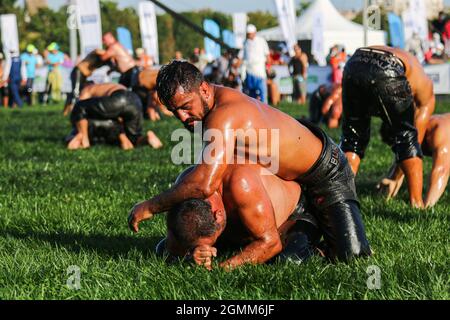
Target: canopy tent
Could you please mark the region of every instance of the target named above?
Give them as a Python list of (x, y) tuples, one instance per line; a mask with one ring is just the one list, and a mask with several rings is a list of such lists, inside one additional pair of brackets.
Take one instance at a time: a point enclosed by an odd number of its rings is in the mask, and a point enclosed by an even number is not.
[[(327, 55), (329, 48), (336, 44), (340, 44), (344, 45), (348, 53), (352, 53), (358, 48), (364, 46), (364, 29), (362, 25), (350, 21), (341, 15), (329, 0), (315, 0), (303, 14), (297, 18), (296, 25), (297, 30), (296, 33), (297, 40), (312, 40), (314, 20), (318, 15), (322, 16), (324, 21), (323, 30), (323, 41), (324, 55)], [(275, 27), (268, 29), (262, 30), (257, 34), (268, 41), (285, 41), (280, 27)], [(368, 45), (386, 45), (386, 35), (384, 31), (378, 31), (368, 30)]]

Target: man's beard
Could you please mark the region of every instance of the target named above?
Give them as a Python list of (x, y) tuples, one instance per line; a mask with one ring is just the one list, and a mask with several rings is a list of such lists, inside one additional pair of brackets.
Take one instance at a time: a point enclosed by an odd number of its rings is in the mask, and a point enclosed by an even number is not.
[(194, 132), (195, 127), (194, 123), (193, 125), (188, 124), (191, 122), (194, 121), (202, 121), (206, 116), (209, 113), (210, 109), (206, 101), (202, 98), (201, 98), (203, 110), (201, 117), (193, 117), (189, 118), (184, 122), (183, 123), (184, 127), (191, 132)]

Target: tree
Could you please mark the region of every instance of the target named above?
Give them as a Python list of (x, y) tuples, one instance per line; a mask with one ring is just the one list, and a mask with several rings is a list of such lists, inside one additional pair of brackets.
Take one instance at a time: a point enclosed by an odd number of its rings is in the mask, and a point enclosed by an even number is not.
[(278, 25), (278, 21), (276, 17), (271, 14), (270, 12), (257, 11), (248, 13), (248, 23), (252, 24), (256, 26), (257, 30), (261, 30), (269, 28), (275, 27)]

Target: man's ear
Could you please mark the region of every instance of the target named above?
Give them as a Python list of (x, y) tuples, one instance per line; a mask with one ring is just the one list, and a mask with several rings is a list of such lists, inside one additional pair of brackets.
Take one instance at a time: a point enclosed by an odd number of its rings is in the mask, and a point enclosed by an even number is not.
[(217, 210), (213, 212), (214, 220), (215, 218), (216, 223), (221, 224), (222, 224), (225, 219), (225, 211), (222, 209), (217, 209)]
[(203, 81), (200, 85), (199, 89), (201, 94), (206, 98), (209, 98), (210, 96), (209, 86), (207, 82), (205, 81)]

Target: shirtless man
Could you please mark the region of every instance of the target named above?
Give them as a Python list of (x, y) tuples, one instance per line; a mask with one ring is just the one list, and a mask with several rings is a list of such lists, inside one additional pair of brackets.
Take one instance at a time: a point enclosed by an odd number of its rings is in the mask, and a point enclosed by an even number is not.
[(339, 127), (339, 122), (341, 118), (342, 114), (342, 86), (339, 84), (337, 84), (332, 87), (332, 90), (330, 94), (326, 99), (322, 105), (321, 112), (328, 127), (333, 129)]
[(354, 173), (356, 174), (370, 138), (370, 123), (372, 115), (380, 117), (389, 129), (389, 134), (395, 141), (392, 147), (397, 162), (405, 174), (407, 179), (411, 206), (420, 208), (424, 206), (422, 196), (422, 152), (420, 146), (423, 140), (427, 124), (435, 108), (435, 98), (433, 92), (433, 84), (426, 74), (418, 60), (411, 54), (399, 49), (382, 46), (371, 47), (358, 49), (345, 66), (343, 82), (343, 122), (341, 148), (346, 154)]
[(159, 70), (153, 69), (145, 69), (140, 71), (138, 75), (138, 86), (133, 87), (133, 91), (138, 95), (146, 108), (147, 114), (150, 120), (155, 121), (160, 120), (160, 116), (158, 112), (159, 111), (167, 116), (173, 116), (173, 114), (169, 111), (167, 109), (159, 100), (156, 90), (156, 81)]
[(67, 96), (67, 97), (64, 109), (64, 116), (68, 115), (71, 111), (76, 100), (79, 99), (80, 92), (81, 92), (86, 84), (88, 77), (97, 69), (108, 63), (108, 61), (102, 61), (96, 51), (92, 51), (73, 68), (70, 75), (72, 86), (72, 91)]
[[(447, 114), (433, 115), (427, 125), (425, 136), (421, 146), (424, 155), (433, 157), (433, 161), (429, 184), (428, 192), (425, 201), (425, 208), (433, 207), (438, 201), (446, 189), (450, 171), (450, 113)], [(396, 196), (403, 182), (404, 176), (402, 170), (391, 170), (387, 177), (382, 180), (379, 186), (386, 194), (388, 199), (392, 198)], [(382, 136), (384, 142), (388, 144), (393, 144), (392, 138), (387, 134), (386, 130), (381, 130)]]
[(121, 74), (119, 81), (119, 83), (123, 85), (128, 88), (134, 87), (137, 83), (139, 69), (136, 62), (126, 49), (115, 39), (111, 32), (106, 32), (103, 36), (102, 40), (104, 45), (106, 46), (106, 50), (96, 50), (97, 54), (99, 54), (102, 61), (107, 61), (112, 60)]
[(119, 84), (92, 84), (84, 88), (80, 95), (80, 99), (75, 105), (71, 115), (71, 121), (77, 132), (67, 145), (68, 149), (85, 149), (90, 147), (89, 132), (89, 120), (110, 120), (122, 122), (123, 128), (120, 132), (118, 138), (121, 148), (125, 150), (132, 149), (137, 145), (147, 143), (156, 148), (160, 148), (162, 145), (157, 136), (150, 130), (144, 138), (142, 135), (142, 126), (143, 122), (142, 107), (140, 100), (134, 93), (127, 91), (125, 87)]
[[(224, 179), (218, 190), (206, 200), (194, 199), (186, 200), (169, 211), (167, 218), (168, 235), (157, 246), (157, 255), (168, 253), (171, 257), (183, 257), (192, 255), (196, 263), (211, 269), (212, 257), (217, 255), (217, 249), (238, 249), (242, 247), (248, 247), (223, 263), (236, 266), (241, 264), (243, 252), (252, 250), (253, 258), (252, 263), (263, 263), (280, 253), (283, 248), (282, 258), (289, 259), (299, 263), (307, 259), (313, 254), (321, 236), (316, 220), (313, 215), (305, 212), (305, 203), (304, 198), (300, 198), (300, 185), (293, 181), (285, 181), (268, 172), (261, 174), (261, 167), (257, 165), (229, 165), (224, 175)], [(179, 184), (182, 180), (194, 167), (189, 167), (178, 178), (175, 184)], [(335, 248), (339, 241), (335, 241), (330, 247)], [(348, 235), (341, 234), (341, 240)], [(332, 249), (329, 256), (333, 256)]]
[[(234, 153), (242, 151), (246, 154), (254, 153), (252, 158), (258, 159), (258, 165), (267, 166), (261, 159), (266, 159), (269, 150), (277, 149), (271, 155), (271, 163), (278, 163), (278, 170), (272, 172), (282, 179), (290, 181), (294, 180), (301, 184), (312, 204), (320, 213), (318, 220), (323, 230), (325, 225), (331, 226), (324, 231), (330, 237), (336, 237), (342, 228), (348, 228), (362, 246), (341, 246), (342, 250), (336, 254), (341, 259), (367, 254), (370, 250), (367, 245), (354, 183), (354, 176), (344, 155), (339, 148), (322, 130), (305, 122), (300, 123), (291, 117), (234, 89), (209, 84), (205, 82), (201, 73), (196, 67), (186, 61), (175, 61), (162, 67), (157, 77), (157, 91), (160, 99), (188, 129), (193, 130), (195, 124), (202, 122), (205, 132), (212, 129), (223, 138), (207, 142), (202, 152), (203, 158), (210, 158), (198, 164), (181, 182), (167, 191), (135, 206), (129, 214), (129, 227), (137, 233), (139, 222), (149, 219), (155, 214), (169, 210), (178, 204), (188, 199), (206, 199), (215, 193), (219, 188), (228, 165), (227, 149)], [(233, 132), (238, 129), (253, 130), (261, 137), (256, 146), (248, 147), (244, 138), (241, 142)], [(241, 262), (245, 263), (253, 260), (253, 250), (250, 246), (241, 258)], [(264, 133), (279, 134), (279, 141), (272, 142), (272, 137), (264, 137)], [(351, 226), (340, 223), (342, 221), (352, 221)], [(208, 154), (212, 146), (215, 150), (214, 154)], [(243, 146), (243, 150), (238, 150), (239, 146)]]

